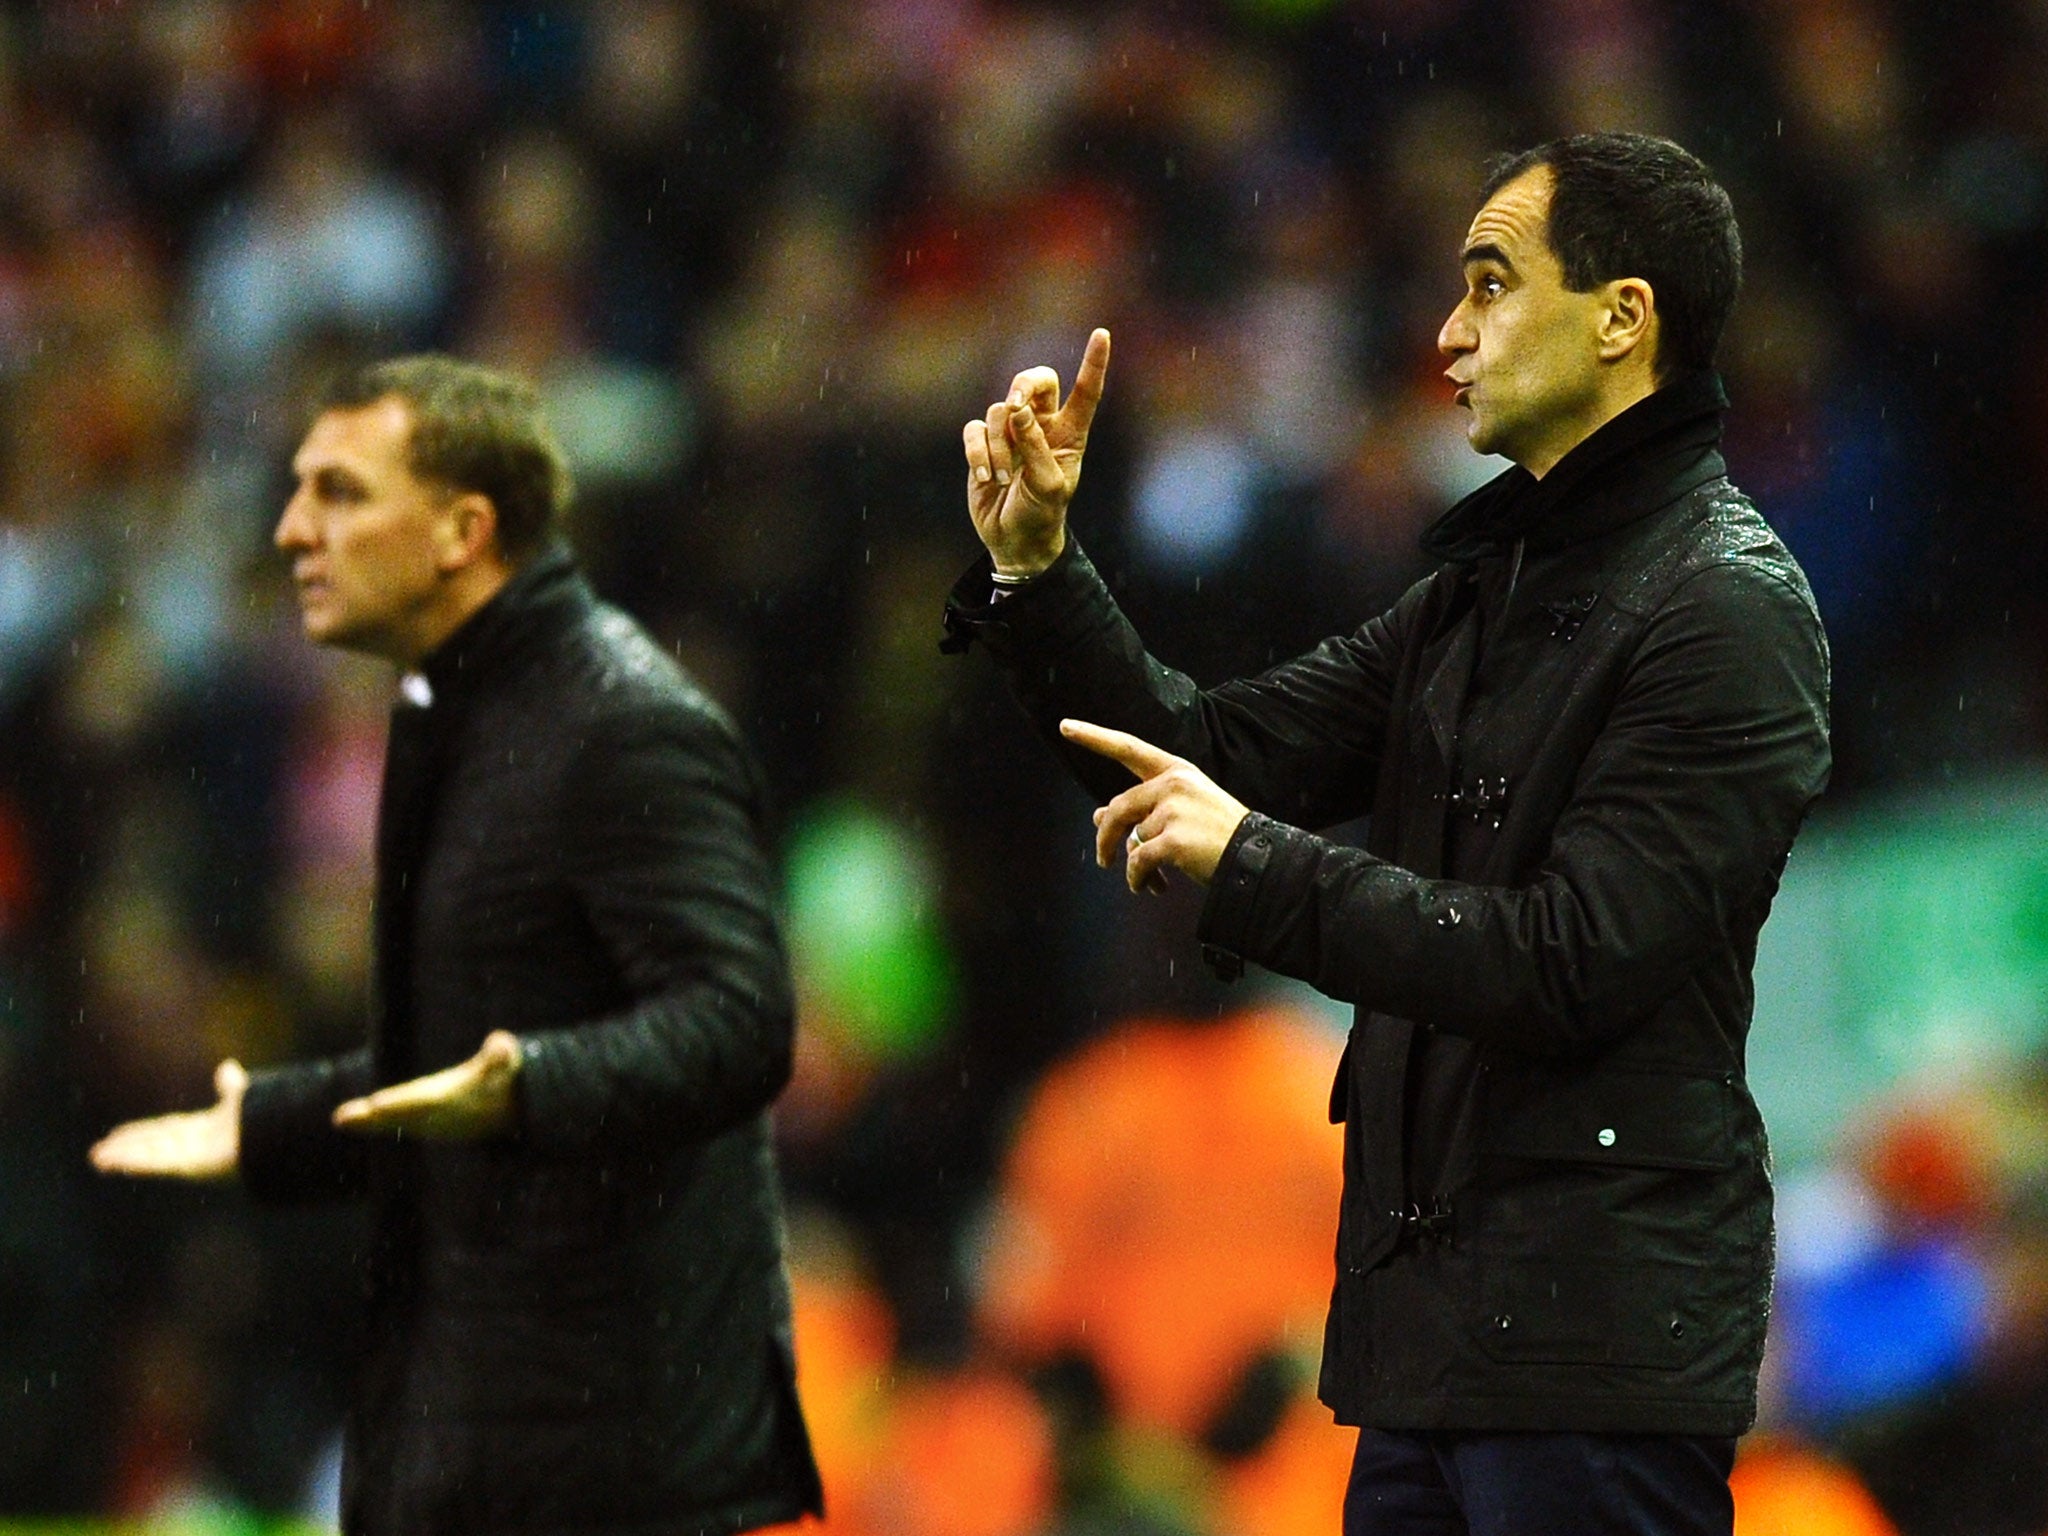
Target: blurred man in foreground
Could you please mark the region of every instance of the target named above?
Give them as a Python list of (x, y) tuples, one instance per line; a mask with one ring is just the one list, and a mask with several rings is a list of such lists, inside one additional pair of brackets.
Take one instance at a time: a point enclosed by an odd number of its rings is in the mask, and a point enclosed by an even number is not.
[[(1110, 350), (1096, 331), (1065, 404), (1051, 369), (1030, 369), (964, 433), (970, 514), (990, 559), (961, 580), (947, 611), (954, 646), (979, 637), (1079, 777), (1107, 802), (1095, 815), (1098, 861), (1122, 854), (1133, 891), (1175, 869), (1209, 887), (1199, 930), (1211, 963), (1227, 976), (1252, 960), (1358, 1006), (1330, 1109), (1345, 1125), (1345, 1181), (1320, 1390), (1341, 1421), (1362, 1426), (1344, 1516), (1346, 1533), (1727, 1535), (1734, 1440), (1753, 1421), (1771, 1275), (1771, 1201), (1763, 1127), (1742, 1077), (1755, 945), (1795, 833), (1828, 773), (1826, 645), (1804, 576), (1724, 470), (1714, 351), (1740, 282), (1740, 240), (1727, 196), (1695, 158), (1662, 139), (1597, 134), (1550, 143), (1497, 166), (1463, 248), (1464, 291), (1437, 338), (1473, 446), (1516, 465), (1445, 514), (1424, 538), (1440, 566), (1379, 618), (1263, 675), (1204, 690), (1152, 659), (1065, 528)], [(1365, 850), (1313, 832), (1369, 813)]]
[(345, 1440), (343, 1523), (348, 1532), (733, 1532), (818, 1509), (819, 1490), (794, 1392), (779, 1212), (765, 1114), (791, 1067), (792, 1003), (762, 846), (760, 778), (730, 722), (628, 618), (597, 603), (555, 535), (568, 478), (530, 389), (446, 357), (417, 357), (372, 366), (340, 381), (301, 445), (275, 543), (291, 557), (308, 637), (387, 658), (401, 670), (377, 834), (376, 985), (369, 1045), (347, 1056), (252, 1074), (223, 1062), (214, 1108), (120, 1126), (92, 1154), (107, 1173), (240, 1179), (259, 1198), (284, 1201), (368, 1195), (375, 1215), (366, 1268), (371, 1346), (355, 1383)]

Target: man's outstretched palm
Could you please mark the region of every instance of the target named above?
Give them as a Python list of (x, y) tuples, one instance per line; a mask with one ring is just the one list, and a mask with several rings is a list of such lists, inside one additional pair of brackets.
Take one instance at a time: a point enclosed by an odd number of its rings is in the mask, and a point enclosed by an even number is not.
[(112, 1130), (91, 1148), (89, 1155), (94, 1167), (104, 1174), (210, 1181), (232, 1177), (238, 1170), (240, 1109), (249, 1078), (239, 1063), (231, 1059), (221, 1062), (215, 1072), (216, 1104), (204, 1110), (163, 1115), (125, 1123)]

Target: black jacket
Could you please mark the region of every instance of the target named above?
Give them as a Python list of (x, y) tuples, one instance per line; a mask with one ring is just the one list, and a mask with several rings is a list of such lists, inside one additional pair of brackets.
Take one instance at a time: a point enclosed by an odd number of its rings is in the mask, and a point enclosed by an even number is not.
[[(765, 1111), (791, 1068), (792, 1001), (762, 845), (759, 774), (729, 722), (628, 618), (597, 603), (561, 551), (540, 555), (424, 664), (432, 704), (396, 707), (379, 824), (375, 1002), (369, 1046), (344, 1058), (257, 1074), (243, 1107), (242, 1174), (258, 1197), (283, 1200), (366, 1194), (372, 1202), (369, 1351), (354, 1389), (346, 1438), (344, 1525), (349, 1532), (722, 1533), (795, 1518), (820, 1498), (794, 1390), (779, 1207)], [(341, 1099), (463, 1061), (494, 1028), (517, 1033), (524, 1048), (516, 1132), (469, 1146), (371, 1139), (334, 1132), (327, 1117)]]
[[(1199, 926), (1212, 962), (1228, 973), (1249, 959), (1359, 1007), (1330, 1107), (1346, 1128), (1346, 1180), (1321, 1390), (1342, 1421), (1392, 1428), (1737, 1434), (1752, 1422), (1771, 1280), (1771, 1203), (1763, 1128), (1743, 1078), (1755, 945), (1798, 825), (1827, 778), (1827, 648), (1806, 581), (1786, 549), (1724, 475), (1717, 380), (1684, 378), (1605, 425), (1540, 481), (1515, 468), (1449, 512), (1425, 542), (1445, 563), (1379, 618), (1263, 675), (1205, 691), (1151, 659), (1078, 549), (1016, 594), (991, 605), (985, 570), (962, 579), (948, 616), (955, 639), (983, 638), (1043, 730), (1072, 714), (1130, 731), (1198, 764), (1251, 809), (1218, 865)], [(1116, 765), (1062, 746), (1073, 770), (1101, 797), (1132, 782)], [(1366, 849), (1342, 846), (1309, 830), (1370, 814)]]

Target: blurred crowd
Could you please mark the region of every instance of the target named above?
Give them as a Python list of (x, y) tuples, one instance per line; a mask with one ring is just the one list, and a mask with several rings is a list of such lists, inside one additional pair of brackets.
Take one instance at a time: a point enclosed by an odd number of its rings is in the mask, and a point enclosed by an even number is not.
[[(306, 646), (270, 534), (309, 389), (343, 361), (432, 346), (535, 378), (579, 479), (573, 538), (600, 591), (637, 613), (738, 717), (768, 765), (803, 1009), (799, 1073), (780, 1110), (804, 1386), (837, 1531), (865, 1536), (1239, 1535), (1333, 1529), (1349, 1445), (1311, 1395), (1334, 1225), (1337, 1147), (1320, 1113), (1343, 1022), (1301, 992), (1211, 982), (1191, 944), (1194, 893), (1135, 904), (1090, 862), (1087, 805), (1013, 715), (987, 665), (937, 654), (939, 603), (976, 548), (963, 513), (959, 428), (1029, 363), (1070, 371), (1093, 324), (1118, 340), (1075, 528), (1159, 654), (1206, 681), (1262, 665), (1375, 613), (1421, 571), (1418, 528), (1498, 468), (1469, 454), (1433, 348), (1487, 157), (1570, 129), (1668, 132), (1706, 158), (1735, 196), (1749, 276), (1726, 347), (1730, 464), (1812, 575), (1836, 648), (1837, 805), (2048, 754), (2047, 475), (2048, 6), (2037, 0), (582, 0), (41, 0), (0, 10), (0, 1413), (0, 1514), (318, 1513), (353, 1325), (348, 1214), (257, 1212), (233, 1190), (128, 1189), (93, 1179), (83, 1148), (117, 1119), (205, 1102), (215, 1061), (275, 1062), (357, 1039), (367, 976), (369, 860), (389, 674)], [(2048, 1529), (2048, 1079), (2028, 1072), (1871, 1108), (1832, 1165), (1789, 1181), (1770, 1411), (1739, 1471), (1745, 1535), (2037, 1536)]]

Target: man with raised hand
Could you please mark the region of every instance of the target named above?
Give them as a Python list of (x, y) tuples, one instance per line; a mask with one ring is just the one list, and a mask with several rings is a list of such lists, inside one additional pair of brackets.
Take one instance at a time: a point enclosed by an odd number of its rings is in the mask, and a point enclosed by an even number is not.
[[(1755, 944), (1796, 831), (1827, 776), (1827, 647), (1806, 581), (1785, 548), (1728, 478), (1718, 447), (1725, 397), (1711, 364), (1740, 280), (1740, 238), (1727, 196), (1695, 158), (1667, 140), (1605, 133), (1559, 140), (1496, 165), (1460, 256), (1464, 289), (1437, 337), (1472, 446), (1515, 465), (1442, 516), (1423, 539), (1439, 566), (1386, 613), (1258, 676), (1205, 689), (1150, 657), (1066, 528), (1111, 350), (1097, 330), (1065, 402), (1051, 369), (1029, 369), (964, 433), (969, 511), (990, 558), (960, 581), (947, 610), (951, 646), (982, 640), (1039, 726), (1098, 797), (1094, 851), (1137, 889), (1173, 870), (1208, 886), (1198, 929), (1207, 957), (1227, 977), (1254, 961), (1358, 1008), (1330, 1102), (1345, 1127), (1345, 1182), (1319, 1391), (1341, 1421), (1361, 1429), (1343, 1520), (1347, 1534), (1727, 1536), (1734, 1439), (1753, 1422), (1771, 1278), (1771, 1200), (1763, 1126), (1743, 1079)], [(1316, 834), (1369, 815), (1364, 849)]]
[(212, 1108), (119, 1126), (92, 1151), (106, 1173), (242, 1181), (259, 1199), (369, 1198), (374, 1218), (365, 1266), (370, 1342), (351, 1394), (344, 1441), (343, 1528), (350, 1533), (732, 1533), (818, 1511), (819, 1487), (794, 1392), (788, 1292), (766, 1111), (791, 1069), (793, 1005), (763, 845), (760, 775), (730, 722), (630, 619), (596, 601), (556, 536), (568, 477), (530, 389), (502, 375), (439, 356), (378, 363), (339, 381), (301, 444), (275, 543), (291, 558), (308, 638), (388, 658), (401, 672), (378, 825), (374, 992), (369, 1044), (348, 1056), (251, 1074), (223, 1062)]

